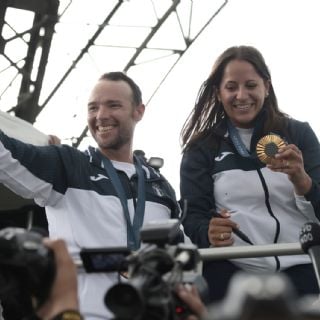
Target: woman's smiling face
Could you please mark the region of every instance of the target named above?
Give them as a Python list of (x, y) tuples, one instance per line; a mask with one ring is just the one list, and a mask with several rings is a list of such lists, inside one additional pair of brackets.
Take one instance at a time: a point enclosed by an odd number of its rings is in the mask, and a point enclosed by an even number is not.
[(232, 60), (226, 65), (217, 95), (224, 108), (225, 111), (232, 123), (237, 127), (244, 128), (248, 128), (252, 127), (252, 123), (262, 108), (266, 97), (268, 96), (269, 82), (265, 81), (256, 71), (253, 65), (246, 61), (242, 60)]

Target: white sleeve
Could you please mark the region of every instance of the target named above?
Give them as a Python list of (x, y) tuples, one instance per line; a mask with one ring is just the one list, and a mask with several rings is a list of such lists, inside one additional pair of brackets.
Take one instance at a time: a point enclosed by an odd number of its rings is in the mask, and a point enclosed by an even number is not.
[(307, 219), (318, 223), (319, 221), (316, 216), (315, 213), (314, 209), (310, 201), (307, 201), (304, 196), (294, 194), (297, 207), (301, 214), (307, 218)]

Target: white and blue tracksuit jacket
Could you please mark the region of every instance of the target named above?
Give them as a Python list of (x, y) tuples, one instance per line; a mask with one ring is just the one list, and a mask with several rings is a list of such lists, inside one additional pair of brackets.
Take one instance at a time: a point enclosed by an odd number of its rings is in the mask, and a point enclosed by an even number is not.
[[(293, 185), (286, 174), (273, 172), (257, 159), (255, 148), (257, 142), (263, 135), (257, 131), (253, 135), (251, 141), (251, 157), (244, 157), (239, 154), (231, 141), (225, 121), (221, 124), (210, 138), (197, 142), (184, 153), (181, 165), (181, 198), (188, 200), (188, 211), (183, 224), (185, 232), (193, 242), (203, 249), (209, 247), (208, 234), (208, 227), (211, 217), (210, 210), (214, 209), (218, 211), (223, 208), (230, 209), (232, 218), (249, 237), (253, 243), (259, 245), (279, 243), (292, 243), (299, 242), (299, 233), (303, 224), (309, 221), (319, 222), (320, 214), (320, 147), (316, 136), (308, 124), (292, 119), (288, 119), (288, 134), (281, 132), (273, 132), (283, 137), (289, 143), (295, 144), (302, 151), (305, 169), (313, 182), (311, 190), (304, 196), (299, 196), (294, 193)], [(231, 260), (239, 267), (247, 271), (269, 271), (282, 270), (291, 266), (299, 264), (310, 263), (308, 255), (297, 255), (295, 256), (287, 256), (239, 259)], [(248, 245), (234, 234), (235, 241), (234, 246)]]

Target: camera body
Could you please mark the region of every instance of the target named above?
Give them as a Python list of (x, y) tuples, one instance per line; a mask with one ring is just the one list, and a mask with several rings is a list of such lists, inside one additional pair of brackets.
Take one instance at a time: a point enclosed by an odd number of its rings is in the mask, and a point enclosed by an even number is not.
[(20, 228), (11, 228), (0, 229), (0, 299), (4, 307), (5, 314), (11, 314), (5, 318), (16, 319), (21, 319), (25, 316), (31, 313), (47, 299), (50, 290), (55, 276), (55, 268), (54, 257), (52, 251), (45, 247), (42, 241), (44, 236), (35, 231), (30, 231)]
[(150, 223), (143, 227), (140, 233), (141, 239), (145, 245), (138, 251), (133, 253), (127, 257), (128, 269), (128, 281), (119, 283), (110, 288), (106, 294), (105, 299), (105, 303), (110, 310), (114, 313), (115, 319), (119, 319), (123, 320), (127, 319), (142, 320), (147, 319), (160, 320), (173, 320), (184, 319), (191, 313), (189, 309), (178, 297), (175, 293), (175, 289), (178, 284), (192, 283), (199, 287), (199, 291), (204, 294), (207, 289), (206, 283), (202, 277), (193, 272), (196, 268), (200, 258), (198, 251), (196, 246), (182, 243), (174, 245), (170, 244), (180, 230), (179, 225), (179, 221), (174, 219), (164, 222), (156, 222)]

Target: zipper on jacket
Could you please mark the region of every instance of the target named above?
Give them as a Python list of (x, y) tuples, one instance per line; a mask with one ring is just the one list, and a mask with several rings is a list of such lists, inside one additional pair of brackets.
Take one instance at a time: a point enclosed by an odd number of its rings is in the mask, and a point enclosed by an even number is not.
[[(280, 223), (276, 216), (274, 214), (271, 208), (271, 206), (269, 200), (269, 193), (267, 185), (260, 169), (257, 169), (258, 174), (262, 183), (263, 188), (265, 193), (265, 203), (268, 211), (271, 217), (275, 220), (276, 224), (276, 231), (273, 242), (276, 243), (277, 243), (279, 237), (280, 229)], [(279, 271), (280, 269), (280, 261), (278, 256), (274, 256), (276, 263), (276, 271)]]

